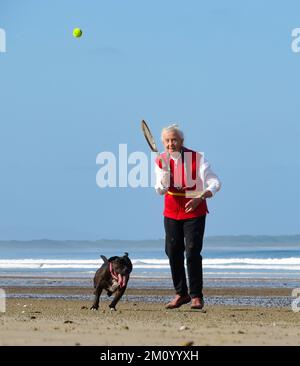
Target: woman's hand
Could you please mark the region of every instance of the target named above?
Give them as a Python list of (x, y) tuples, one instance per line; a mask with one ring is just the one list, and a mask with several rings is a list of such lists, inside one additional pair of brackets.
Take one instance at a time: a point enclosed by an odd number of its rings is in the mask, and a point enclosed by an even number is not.
[(193, 211), (198, 207), (201, 202), (207, 198), (208, 198), (212, 197), (212, 193), (209, 191), (205, 191), (200, 197), (194, 198), (193, 198), (186, 203), (185, 208), (185, 212), (188, 213)]

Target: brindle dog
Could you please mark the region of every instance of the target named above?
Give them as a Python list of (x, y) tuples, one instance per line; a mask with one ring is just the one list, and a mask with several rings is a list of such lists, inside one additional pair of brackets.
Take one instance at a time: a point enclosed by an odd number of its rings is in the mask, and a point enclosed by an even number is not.
[(95, 289), (94, 294), (95, 296), (93, 304), (91, 308), (93, 310), (98, 310), (99, 306), (99, 302), (100, 296), (103, 290), (107, 290), (107, 295), (110, 296), (114, 293), (115, 295), (112, 301), (109, 306), (111, 310), (116, 310), (116, 305), (123, 295), (127, 287), (128, 282), (130, 274), (132, 270), (132, 265), (131, 261), (128, 256), (128, 253), (124, 253), (123, 257), (115, 256), (108, 259), (104, 255), (100, 255), (104, 262), (102, 266), (96, 271), (94, 278), (94, 287)]

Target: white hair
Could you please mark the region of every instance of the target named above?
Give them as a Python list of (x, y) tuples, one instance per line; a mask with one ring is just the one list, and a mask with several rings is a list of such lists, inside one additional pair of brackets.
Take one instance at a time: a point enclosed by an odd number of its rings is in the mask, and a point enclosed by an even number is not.
[(165, 132), (169, 132), (174, 131), (180, 138), (180, 139), (184, 140), (184, 135), (182, 131), (177, 124), (172, 124), (168, 126), (163, 128), (161, 132), (161, 139), (163, 142), (163, 136)]

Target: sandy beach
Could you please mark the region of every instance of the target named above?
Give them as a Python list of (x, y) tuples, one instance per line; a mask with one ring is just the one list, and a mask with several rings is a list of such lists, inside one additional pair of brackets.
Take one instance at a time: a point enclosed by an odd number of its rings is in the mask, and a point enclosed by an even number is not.
[[(88, 310), (92, 302), (88, 299), (52, 298), (50, 294), (73, 295), (91, 295), (91, 290), (86, 288), (73, 287), (65, 288), (30, 288), (30, 294), (49, 294), (50, 298), (24, 298), (22, 294), (29, 292), (28, 288), (6, 288), (7, 295), (14, 295), (18, 297), (7, 299), (6, 308), (6, 313), (0, 314), (0, 345), (92, 345), (96, 346), (131, 345), (144, 345), (177, 346), (191, 344), (196, 346), (209, 345), (300, 345), (300, 313), (295, 313), (289, 308), (273, 308), (246, 306), (230, 306), (206, 305), (204, 311), (191, 310), (189, 305), (184, 305), (180, 309), (168, 310), (164, 308), (163, 299), (173, 294), (172, 290), (158, 290), (128, 289), (127, 296), (118, 304), (117, 311), (110, 311), (108, 307), (108, 298), (104, 295), (101, 299), (99, 311)], [(242, 289), (207, 289), (204, 294), (208, 300), (210, 296), (261, 296), (290, 296), (290, 289), (266, 289), (262, 288)], [(127, 300), (132, 296), (136, 295), (140, 299), (146, 298), (150, 293), (154, 298), (161, 299), (157, 302), (138, 301)]]

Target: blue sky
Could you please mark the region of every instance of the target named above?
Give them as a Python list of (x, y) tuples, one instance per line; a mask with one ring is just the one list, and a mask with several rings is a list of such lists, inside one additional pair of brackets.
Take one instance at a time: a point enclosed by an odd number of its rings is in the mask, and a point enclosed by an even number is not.
[[(178, 122), (185, 133), (187, 147), (204, 152), (223, 183), (222, 191), (208, 202), (210, 211), (205, 235), (248, 234), (299, 234), (299, 206), (298, 183), (300, 179), (299, 146), (300, 127), (299, 108), (300, 84), (300, 55), (291, 51), (292, 30), (300, 26), (300, 4), (296, 1), (279, 2), (269, 1), (222, 1), (206, 2), (195, 0), (184, 1), (164, 0), (139, 1), (15, 0), (0, 0), (0, 28), (5, 29), (7, 53), (0, 53), (0, 117), (1, 129), (0, 160), (1, 171), (0, 190), (0, 239), (91, 239), (108, 238), (135, 239), (163, 237), (162, 200), (151, 188), (130, 188), (100, 189), (96, 184), (96, 155), (102, 151), (117, 152), (119, 143), (128, 143), (128, 152), (149, 151), (140, 131), (140, 119), (146, 118), (158, 139), (162, 127), (172, 122)], [(73, 27), (82, 27), (84, 34), (80, 40), (72, 36)]]

